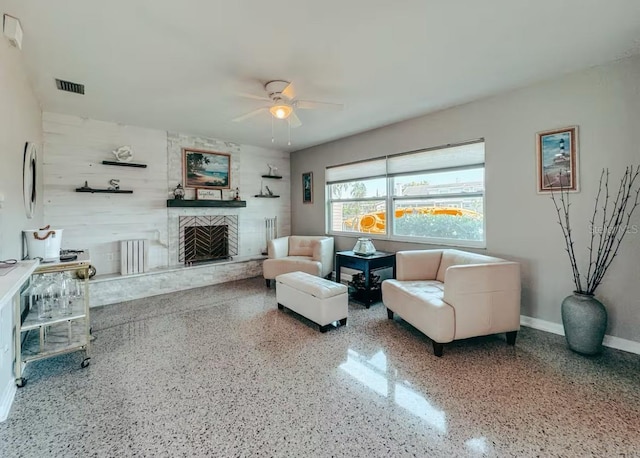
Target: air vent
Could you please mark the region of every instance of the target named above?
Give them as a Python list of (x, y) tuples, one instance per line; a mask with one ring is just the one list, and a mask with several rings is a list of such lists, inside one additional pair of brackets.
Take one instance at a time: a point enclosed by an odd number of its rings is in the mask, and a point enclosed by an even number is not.
[(85, 92), (84, 85), (68, 81), (61, 80), (56, 78), (56, 83), (58, 90), (65, 91), (79, 94), (84, 95)]

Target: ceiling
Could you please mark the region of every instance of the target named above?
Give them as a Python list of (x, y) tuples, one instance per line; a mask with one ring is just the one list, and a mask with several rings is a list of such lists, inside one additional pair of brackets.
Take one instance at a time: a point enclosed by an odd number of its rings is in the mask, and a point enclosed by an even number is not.
[[(60, 2), (33, 0), (0, 0), (1, 11), (20, 18), (24, 31), (23, 52), (27, 69), (43, 110), (122, 123), (207, 136), (240, 143), (294, 151), (591, 66), (640, 53), (640, 0), (401, 0), (326, 0), (313, 2), (296, 0), (100, 0), (67, 0)], [(240, 92), (264, 95), (262, 84), (275, 78), (292, 81), (300, 99), (345, 103), (344, 111), (299, 110), (302, 126), (291, 131), (291, 146), (287, 145), (286, 121), (275, 122), (275, 143), (271, 144), (271, 117), (266, 113), (238, 124), (230, 120), (264, 105), (261, 101), (239, 97)], [(57, 91), (54, 77), (86, 84), (86, 96)]]

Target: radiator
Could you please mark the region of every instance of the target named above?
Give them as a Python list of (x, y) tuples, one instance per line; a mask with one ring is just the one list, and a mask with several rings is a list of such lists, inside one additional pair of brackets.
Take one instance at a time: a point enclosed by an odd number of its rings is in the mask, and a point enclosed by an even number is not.
[(265, 218), (265, 231), (266, 245), (263, 254), (267, 254), (267, 250), (268, 242), (273, 239), (277, 238), (277, 217), (273, 217), (271, 218)]
[(129, 240), (121, 241), (121, 274), (124, 275), (142, 273), (146, 271), (148, 266), (148, 252), (149, 240), (145, 239), (139, 239), (137, 240)]

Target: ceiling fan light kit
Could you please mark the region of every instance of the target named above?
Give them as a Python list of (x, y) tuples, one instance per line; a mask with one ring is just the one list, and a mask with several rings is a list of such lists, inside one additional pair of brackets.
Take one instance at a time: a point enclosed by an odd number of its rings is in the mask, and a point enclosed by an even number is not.
[(272, 143), (276, 143), (273, 133), (273, 120), (288, 120), (289, 138), (288, 145), (291, 145), (290, 136), (290, 129), (300, 127), (302, 123), (295, 112), (299, 109), (328, 109), (339, 110), (343, 109), (343, 105), (334, 103), (320, 102), (305, 100), (299, 100), (291, 83), (283, 80), (273, 80), (264, 84), (264, 90), (267, 92), (268, 98), (261, 97), (251, 94), (238, 94), (244, 97), (252, 99), (271, 101), (271, 106), (262, 107), (233, 119), (233, 122), (240, 122), (260, 114), (268, 111), (271, 115), (272, 125)]
[(269, 108), (270, 113), (277, 119), (284, 119), (288, 118), (291, 114), (293, 110), (291, 106), (283, 104), (278, 104), (280, 105), (275, 105)]

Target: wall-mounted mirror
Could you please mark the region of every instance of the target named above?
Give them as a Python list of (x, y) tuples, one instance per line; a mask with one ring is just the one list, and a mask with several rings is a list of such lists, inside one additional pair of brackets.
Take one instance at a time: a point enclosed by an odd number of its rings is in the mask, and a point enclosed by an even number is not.
[(27, 218), (32, 219), (35, 211), (37, 194), (36, 187), (37, 179), (37, 148), (35, 143), (31, 142), (27, 142), (25, 146), (23, 166), (23, 196), (26, 214)]

